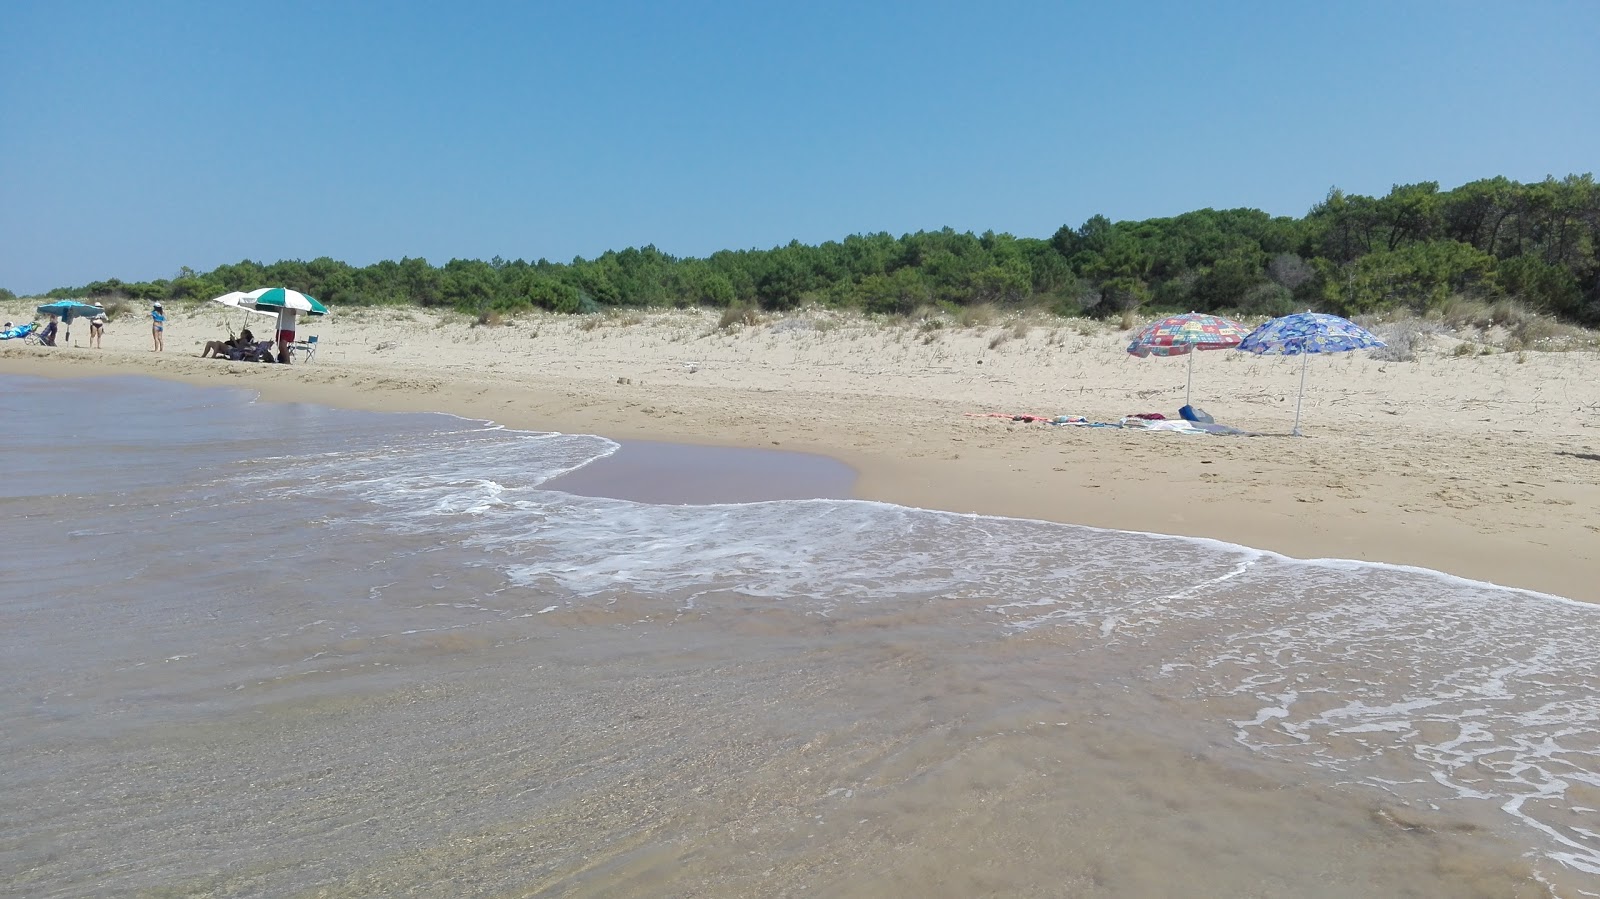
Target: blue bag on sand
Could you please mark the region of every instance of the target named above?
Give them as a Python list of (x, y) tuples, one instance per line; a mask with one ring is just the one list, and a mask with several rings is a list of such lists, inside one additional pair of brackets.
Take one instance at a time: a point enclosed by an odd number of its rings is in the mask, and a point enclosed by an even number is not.
[(1182, 419), (1192, 422), (1209, 423), (1214, 423), (1213, 417), (1202, 409), (1198, 409), (1189, 405), (1186, 405), (1180, 408), (1179, 413)]

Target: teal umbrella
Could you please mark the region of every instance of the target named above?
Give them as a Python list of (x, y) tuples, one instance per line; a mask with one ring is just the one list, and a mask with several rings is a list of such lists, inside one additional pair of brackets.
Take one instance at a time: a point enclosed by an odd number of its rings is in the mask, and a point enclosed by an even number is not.
[(59, 317), (65, 328), (65, 335), (63, 339), (70, 341), (70, 329), (74, 318), (92, 318), (97, 315), (104, 315), (105, 311), (101, 307), (72, 300), (60, 300), (47, 304), (38, 306), (36, 310), (39, 314)]
[(61, 318), (65, 324), (70, 325), (74, 317), (91, 318), (104, 312), (103, 308), (73, 300), (61, 300), (44, 305), (38, 306), (36, 311), (43, 315), (53, 315)]

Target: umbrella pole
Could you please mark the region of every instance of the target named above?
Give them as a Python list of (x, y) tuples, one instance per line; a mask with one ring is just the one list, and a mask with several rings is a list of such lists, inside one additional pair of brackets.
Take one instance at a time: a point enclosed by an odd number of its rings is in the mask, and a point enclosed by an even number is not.
[(1192, 377), (1194, 358), (1197, 352), (1196, 347), (1191, 347), (1188, 356), (1188, 375), (1186, 383), (1186, 387), (1185, 406), (1191, 406)]
[(1304, 437), (1299, 428), (1304, 391), (1306, 382), (1306, 375), (1309, 358), (1309, 353), (1302, 353), (1302, 375), (1300, 381), (1300, 387), (1297, 401), (1294, 424), (1291, 436)]

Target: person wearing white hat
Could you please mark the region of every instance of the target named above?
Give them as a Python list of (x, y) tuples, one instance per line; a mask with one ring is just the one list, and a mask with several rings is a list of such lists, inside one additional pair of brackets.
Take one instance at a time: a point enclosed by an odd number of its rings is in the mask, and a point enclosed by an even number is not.
[(104, 348), (101, 343), (106, 319), (106, 314), (101, 303), (97, 302), (93, 304), (97, 311), (90, 321), (90, 348)]
[(163, 338), (165, 318), (161, 302), (155, 302), (151, 313), (152, 323), (153, 351), (160, 352), (164, 350)]

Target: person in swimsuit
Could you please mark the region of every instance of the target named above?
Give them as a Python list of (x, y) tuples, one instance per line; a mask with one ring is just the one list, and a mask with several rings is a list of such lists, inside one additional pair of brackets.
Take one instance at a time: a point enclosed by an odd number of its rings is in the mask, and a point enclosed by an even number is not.
[(98, 312), (90, 320), (90, 348), (104, 348), (101, 343), (106, 319), (103, 305), (97, 301), (94, 305)]
[(253, 344), (255, 339), (253, 333), (246, 327), (238, 337), (223, 341), (208, 341), (203, 349), (202, 357), (213, 357), (221, 358), (230, 355), (231, 350), (240, 349), (249, 349)]
[(153, 351), (160, 352), (164, 350), (164, 328), (165, 318), (162, 303), (155, 302), (151, 313), (152, 323)]

